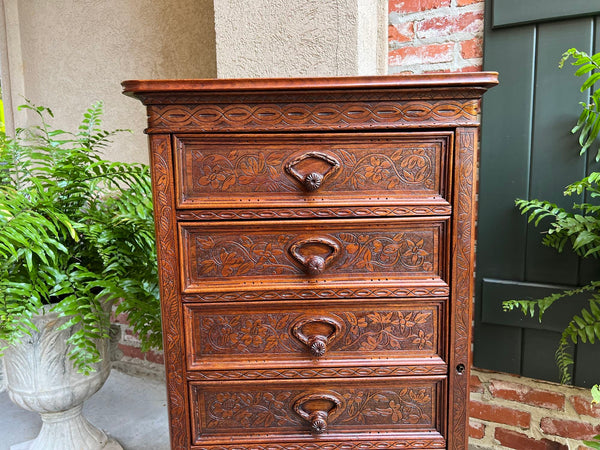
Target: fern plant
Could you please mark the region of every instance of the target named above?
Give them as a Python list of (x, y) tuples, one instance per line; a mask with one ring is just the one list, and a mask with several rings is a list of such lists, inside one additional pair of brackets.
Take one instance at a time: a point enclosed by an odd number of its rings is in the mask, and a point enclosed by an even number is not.
[[(516, 199), (516, 205), (522, 214), (528, 214), (528, 221), (538, 226), (544, 218), (551, 221), (543, 238), (543, 244), (562, 252), (567, 245), (579, 256), (596, 258), (600, 256), (600, 206), (589, 203), (573, 204), (573, 212), (567, 211), (548, 201)], [(536, 316), (541, 321), (545, 311), (558, 301), (563, 301), (577, 294), (590, 293), (589, 305), (573, 316), (562, 333), (555, 356), (562, 383), (572, 383), (571, 369), (573, 362), (573, 345), (579, 342), (594, 343), (600, 339), (600, 281), (593, 281), (585, 286), (535, 300), (510, 300), (502, 303), (504, 310), (520, 309), (525, 315)], [(600, 89), (594, 89), (595, 83), (600, 80), (600, 53), (591, 56), (575, 49), (571, 49), (564, 53), (559, 65), (561, 68), (570, 57), (574, 58), (572, 65), (579, 67), (575, 74), (577, 76), (589, 75), (582, 84), (581, 93), (591, 88), (590, 103), (581, 103), (582, 112), (576, 125), (571, 131), (579, 134), (580, 153), (584, 154), (595, 142), (600, 131)], [(594, 199), (600, 197), (600, 172), (594, 172), (566, 187), (563, 195), (568, 196), (575, 194)], [(595, 159), (600, 161), (600, 148)]]
[(53, 115), (51, 109), (27, 103), (23, 107), (38, 117), (39, 125), (17, 131), (13, 139), (0, 131), (0, 341), (6, 346), (19, 342), (34, 326), (31, 320), (45, 304), (52, 304), (52, 310), (69, 319), (63, 328), (79, 325), (69, 340), (71, 351), (70, 356), (79, 371), (89, 373), (92, 364), (99, 361), (100, 356), (95, 341), (108, 336), (110, 325), (110, 312), (105, 306), (120, 298), (116, 313), (127, 312), (131, 324), (141, 338), (143, 350), (161, 346), (160, 314), (149, 169), (146, 165), (113, 162), (102, 159), (100, 152), (109, 144), (112, 136), (124, 130), (106, 131), (101, 128), (102, 102), (95, 103), (87, 110), (77, 131), (72, 133), (53, 128), (48, 124)]

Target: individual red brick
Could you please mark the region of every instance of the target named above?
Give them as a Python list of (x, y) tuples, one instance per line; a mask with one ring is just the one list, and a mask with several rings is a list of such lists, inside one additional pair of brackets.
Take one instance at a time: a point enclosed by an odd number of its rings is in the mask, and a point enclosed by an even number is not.
[(464, 6), (477, 3), (483, 3), (484, 0), (457, 0), (456, 5), (460, 7), (460, 6)]
[(518, 402), (545, 408), (559, 410), (563, 410), (565, 403), (565, 395), (550, 391), (532, 388), (521, 384), (497, 380), (491, 380), (489, 387), (489, 391), (494, 397)]
[(414, 38), (414, 22), (407, 22), (405, 23), (389, 25), (388, 30), (388, 37), (389, 41), (402, 42), (411, 42)]
[(145, 353), (141, 352), (140, 348), (132, 346), (127, 346), (120, 343), (118, 346), (125, 356), (138, 359), (144, 360), (155, 363), (160, 364), (164, 364), (164, 358), (163, 354), (150, 351)]
[(531, 417), (530, 413), (506, 407), (471, 400), (470, 405), (470, 417), (503, 424), (507, 425), (520, 427), (525, 429), (529, 428)]
[(461, 55), (464, 59), (481, 58), (483, 55), (483, 40), (480, 38), (475, 38), (470, 40), (461, 42), (460, 47), (461, 45)]
[(480, 64), (478, 65), (468, 66), (460, 68), (459, 71), (462, 72), (474, 72), (481, 71), (482, 69), (482, 65)]
[(501, 428), (496, 428), (494, 436), (500, 443), (504, 447), (521, 450), (568, 450), (568, 446), (548, 439), (537, 440), (526, 435), (518, 432)]
[(540, 426), (544, 433), (562, 437), (576, 439), (580, 440), (585, 439), (590, 439), (594, 436), (600, 433), (600, 425), (594, 427), (592, 424), (571, 420), (567, 420), (549, 417), (544, 417), (541, 421)]
[(145, 352), (146, 358), (146, 360), (157, 364), (164, 364), (164, 354), (155, 352), (154, 351), (150, 351), (146, 353)]
[(475, 439), (482, 439), (485, 435), (485, 425), (481, 423), (472, 421), (470, 419), (469, 424), (469, 437)]
[(442, 68), (444, 69), (435, 68), (437, 69), (432, 69), (424, 71), (423, 73), (429, 74), (446, 73), (451, 73), (452, 71), (452, 70), (448, 68)]
[(112, 312), (111, 315), (111, 322), (121, 324), (129, 324), (128, 318), (127, 314), (123, 313), (121, 313), (115, 316), (114, 312)]
[(417, 64), (425, 64), (449, 62), (453, 60), (453, 53), (454, 43), (446, 43), (444, 44), (437, 44), (415, 47), (409, 46), (403, 47), (390, 51), (388, 57), (389, 64), (393, 66)]
[(473, 393), (483, 393), (484, 391), (484, 387), (480, 379), (477, 375), (471, 375), (470, 380), (470, 391)]
[(600, 418), (600, 404), (592, 404), (590, 399), (586, 398), (582, 396), (573, 396), (570, 398), (570, 402), (573, 406), (577, 414)]
[(458, 33), (463, 33), (478, 34), (483, 32), (483, 12), (470, 12), (456, 16), (440, 16), (417, 22), (416, 31), (416, 35), (419, 39), (436, 38), (452, 35)]
[(390, 0), (388, 4), (388, 8), (389, 12), (397, 12), (406, 13), (419, 12), (427, 10), (437, 9), (443, 7), (447, 7), (451, 5), (451, 0)]

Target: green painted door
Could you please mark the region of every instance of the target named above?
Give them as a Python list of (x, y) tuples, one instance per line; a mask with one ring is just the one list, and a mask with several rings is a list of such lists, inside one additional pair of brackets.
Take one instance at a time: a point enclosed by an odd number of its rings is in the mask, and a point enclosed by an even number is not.
[[(600, 0), (486, 0), (486, 26), (484, 40), (484, 69), (500, 72), (500, 85), (486, 94), (483, 105), (476, 283), (474, 361), (476, 367), (521, 374), (530, 377), (558, 381), (554, 355), (560, 332), (569, 319), (585, 302), (585, 298), (575, 299), (556, 311), (548, 312), (542, 327), (536, 320), (524, 318), (519, 312), (504, 313), (501, 306), (503, 300), (518, 298), (538, 298), (565, 287), (580, 285), (591, 279), (600, 279), (600, 264), (596, 261), (581, 261), (568, 251), (561, 254), (541, 245), (540, 229), (529, 226), (513, 205), (516, 198), (544, 199), (567, 207), (582, 199), (562, 197), (563, 188), (593, 168), (593, 157), (580, 157), (576, 137), (569, 133), (580, 113), (579, 102), (586, 101), (586, 95), (579, 92), (580, 80), (575, 77), (570, 66), (560, 70), (557, 65), (563, 52), (572, 47), (591, 53), (600, 51)], [(600, 345), (577, 345), (574, 383), (586, 387), (600, 381), (597, 363), (600, 353)]]

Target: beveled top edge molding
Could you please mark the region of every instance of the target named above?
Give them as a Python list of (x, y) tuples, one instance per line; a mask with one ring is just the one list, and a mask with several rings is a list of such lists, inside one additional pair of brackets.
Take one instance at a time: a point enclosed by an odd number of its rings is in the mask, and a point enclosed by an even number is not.
[(312, 91), (316, 90), (357, 89), (363, 91), (371, 89), (391, 89), (448, 87), (479, 88), (488, 89), (498, 84), (498, 72), (466, 72), (464, 73), (442, 73), (418, 75), (396, 75), (374, 76), (291, 78), (203, 79), (161, 80), (127, 80), (122, 82), (123, 94), (135, 97), (140, 94), (176, 92), (183, 93), (193, 93), (229, 91), (249, 92), (254, 91), (294, 91), (307, 89)]

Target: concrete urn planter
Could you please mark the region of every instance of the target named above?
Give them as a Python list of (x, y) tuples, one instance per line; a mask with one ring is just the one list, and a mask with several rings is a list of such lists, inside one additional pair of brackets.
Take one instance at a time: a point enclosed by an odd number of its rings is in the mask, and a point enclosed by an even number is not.
[(36, 316), (33, 320), (39, 331), (23, 337), (22, 342), (7, 349), (4, 357), (5, 375), (5, 386), (12, 401), (22, 408), (39, 413), (43, 423), (39, 435), (33, 440), (12, 446), (10, 450), (122, 450), (121, 445), (104, 432), (88, 422), (82, 414), (83, 403), (101, 388), (109, 375), (111, 366), (110, 355), (111, 340), (107, 339), (101, 342), (100, 350), (103, 361), (95, 365), (96, 371), (87, 376), (77, 372), (67, 355), (68, 349), (67, 340), (73, 332), (73, 328), (57, 332), (57, 328), (66, 321), (50, 311)]

